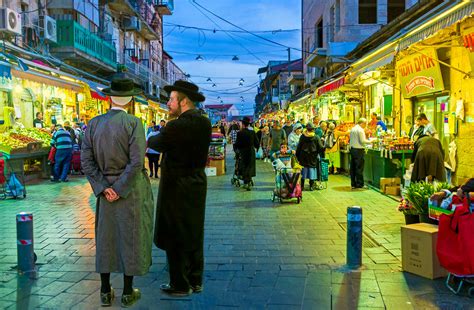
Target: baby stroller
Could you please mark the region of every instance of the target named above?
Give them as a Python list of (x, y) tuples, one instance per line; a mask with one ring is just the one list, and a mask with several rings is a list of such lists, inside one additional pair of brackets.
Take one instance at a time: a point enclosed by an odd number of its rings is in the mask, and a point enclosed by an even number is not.
[(80, 174), (78, 173), (83, 174), (81, 166), (81, 152), (79, 148), (79, 145), (75, 144), (73, 147), (72, 157), (71, 162), (71, 174), (75, 173)]
[[(19, 199), (26, 198), (26, 191), (24, 179), (23, 171), (16, 173), (8, 162), (8, 158), (6, 156), (2, 157), (0, 155), (0, 199), (5, 200), (7, 197), (11, 197), (15, 199)], [(8, 167), (8, 174), (5, 173), (5, 167)]]
[(291, 168), (283, 165), (279, 165), (277, 161), (273, 163), (275, 170), (275, 188), (272, 193), (272, 200), (274, 203), (277, 198), (281, 204), (284, 200), (288, 200), (296, 198), (298, 205), (302, 200), (302, 192), (300, 180), (301, 172), (301, 168)]
[[(231, 180), (231, 184), (235, 186), (236, 187), (240, 187), (241, 185), (241, 180), (243, 183), (243, 178), (241, 172), (242, 160), (240, 152), (237, 151), (236, 153), (235, 166), (234, 172), (232, 177)], [(250, 186), (253, 187), (254, 185), (254, 183), (252, 179), (250, 182)]]

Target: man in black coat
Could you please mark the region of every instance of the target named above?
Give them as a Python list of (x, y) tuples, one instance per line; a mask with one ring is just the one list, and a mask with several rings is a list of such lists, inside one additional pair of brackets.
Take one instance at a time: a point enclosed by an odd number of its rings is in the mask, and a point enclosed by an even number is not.
[(251, 189), (251, 185), (252, 177), (256, 176), (256, 157), (255, 150), (259, 148), (259, 140), (254, 130), (249, 129), (250, 120), (248, 117), (244, 117), (242, 121), (242, 129), (237, 133), (237, 137), (235, 145), (240, 157), (239, 165), (239, 174), (241, 175), (244, 182), (244, 188), (250, 191)]
[(173, 296), (186, 296), (194, 292), (202, 292), (202, 280), (204, 264), (203, 250), (205, 206), (207, 189), (207, 179), (204, 169), (206, 165), (211, 137), (211, 124), (208, 118), (202, 115), (194, 104), (204, 101), (205, 97), (199, 92), (196, 85), (186, 81), (178, 80), (171, 86), (165, 86), (164, 89), (170, 93), (170, 99), (167, 104), (169, 108), (169, 115), (177, 118), (168, 122), (159, 135), (150, 137), (148, 141), (148, 147), (153, 148), (163, 154), (161, 179), (158, 196), (154, 241), (157, 247), (166, 251), (169, 267), (170, 280), (168, 284), (162, 284), (161, 288), (164, 292)]

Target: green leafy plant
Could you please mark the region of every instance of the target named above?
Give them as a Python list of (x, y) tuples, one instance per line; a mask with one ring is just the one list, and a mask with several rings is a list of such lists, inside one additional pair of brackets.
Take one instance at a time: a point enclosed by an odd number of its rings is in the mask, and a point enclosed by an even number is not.
[(443, 189), (449, 189), (450, 185), (446, 182), (442, 183), (433, 184), (422, 181), (423, 182), (418, 182), (412, 183), (406, 188), (404, 196), (407, 201), (411, 204), (416, 211), (416, 214), (428, 214), (428, 200), (434, 193), (439, 191)]

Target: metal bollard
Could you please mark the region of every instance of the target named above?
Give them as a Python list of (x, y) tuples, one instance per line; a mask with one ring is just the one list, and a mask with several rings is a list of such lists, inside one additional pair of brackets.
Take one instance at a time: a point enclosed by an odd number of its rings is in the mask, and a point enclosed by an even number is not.
[(347, 266), (352, 269), (356, 269), (360, 267), (362, 263), (362, 208), (358, 206), (347, 207)]
[(33, 239), (33, 213), (22, 212), (16, 215), (17, 233), (17, 252), (18, 270), (25, 273), (27, 272), (31, 272), (35, 270), (35, 259)]

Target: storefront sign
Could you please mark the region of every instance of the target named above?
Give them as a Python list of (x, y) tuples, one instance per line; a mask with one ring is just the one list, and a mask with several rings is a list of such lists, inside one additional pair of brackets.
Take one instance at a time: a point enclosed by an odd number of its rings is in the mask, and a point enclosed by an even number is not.
[(317, 89), (317, 93), (319, 97), (320, 96), (325, 93), (336, 90), (337, 89), (345, 84), (345, 76), (342, 77), (321, 87)]
[(474, 32), (463, 36), (463, 43), (464, 47), (468, 48), (471, 51), (469, 52), (474, 52)]
[(444, 90), (444, 86), (441, 73), (440, 66), (438, 62), (437, 54), (435, 49), (425, 49), (420, 53), (415, 53), (412, 55), (406, 57), (397, 62), (397, 71), (400, 77), (403, 96), (409, 98), (418, 95), (430, 93)]

